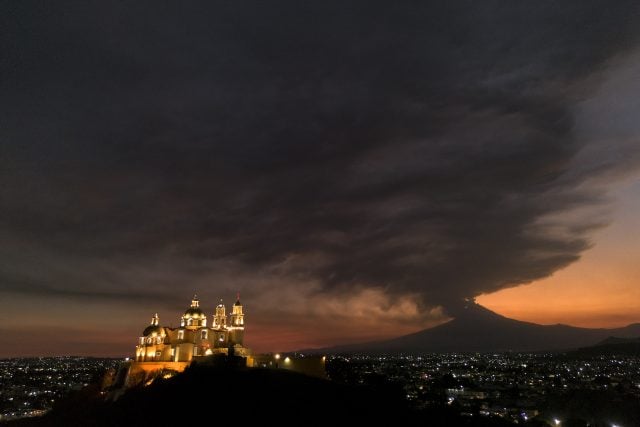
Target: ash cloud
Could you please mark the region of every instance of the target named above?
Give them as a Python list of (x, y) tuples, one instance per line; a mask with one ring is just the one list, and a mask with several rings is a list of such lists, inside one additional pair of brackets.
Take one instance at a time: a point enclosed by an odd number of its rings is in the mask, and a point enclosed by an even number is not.
[(206, 287), (212, 295), (235, 286), (259, 300), (262, 291), (295, 293), (299, 282), (302, 294), (339, 296), (345, 293), (382, 292), (397, 303), (410, 295), (423, 313), (440, 305), (453, 314), (462, 299), (539, 279), (575, 261), (589, 245), (589, 234), (603, 222), (583, 214), (568, 223), (552, 219), (604, 203), (603, 187), (592, 183), (636, 166), (631, 157), (609, 162), (590, 156), (603, 141), (586, 139), (576, 131), (576, 107), (597, 92), (610, 62), (635, 50), (640, 19), (637, 1), (501, 2), (205, 2), (171, 6), (140, 2), (120, 6), (82, 1), (63, 9), (29, 2), (4, 3), (0, 113), (4, 118), (0, 133), (0, 234), (7, 243), (0, 265), (0, 288), (4, 291), (138, 300), (150, 289), (168, 305), (177, 291)]

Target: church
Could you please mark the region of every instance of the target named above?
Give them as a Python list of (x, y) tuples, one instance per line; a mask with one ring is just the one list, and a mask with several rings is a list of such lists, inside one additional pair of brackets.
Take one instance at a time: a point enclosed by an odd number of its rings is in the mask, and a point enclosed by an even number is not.
[(104, 376), (103, 388), (112, 390), (111, 398), (115, 399), (127, 389), (134, 386), (151, 384), (158, 378), (166, 379), (184, 371), (193, 363), (224, 363), (235, 366), (255, 367), (292, 370), (326, 379), (324, 356), (283, 355), (271, 353), (267, 354), (255, 355), (243, 343), (245, 326), (243, 309), (239, 295), (231, 309), (231, 313), (228, 317), (222, 300), (215, 308), (209, 324), (206, 313), (200, 308), (200, 302), (195, 295), (190, 305), (179, 319), (179, 327), (160, 326), (160, 319), (157, 312), (152, 318), (150, 323), (138, 338), (134, 356), (121, 364), (118, 369)]
[(228, 323), (225, 307), (221, 301), (215, 308), (211, 323), (207, 324), (207, 316), (200, 306), (197, 296), (192, 299), (190, 307), (186, 310), (179, 320), (180, 326), (176, 328), (160, 326), (160, 320), (157, 313), (152, 317), (150, 325), (146, 327), (139, 338), (135, 354), (135, 362), (185, 362), (189, 363), (201, 357), (219, 354), (232, 355), (244, 357), (250, 356), (251, 351), (243, 346), (244, 332), (244, 320), (243, 307), (238, 296), (233, 306)]

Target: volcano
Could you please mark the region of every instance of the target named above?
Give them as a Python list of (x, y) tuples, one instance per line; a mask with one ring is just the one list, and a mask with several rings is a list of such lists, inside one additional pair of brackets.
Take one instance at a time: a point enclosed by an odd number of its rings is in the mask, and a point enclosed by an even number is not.
[(418, 354), (434, 352), (493, 352), (516, 351), (557, 351), (570, 350), (593, 345), (611, 336), (626, 338), (640, 337), (640, 323), (636, 323), (620, 328), (609, 329), (603, 328), (583, 328), (561, 324), (543, 325), (507, 318), (474, 303), (469, 303), (465, 308), (460, 310), (456, 317), (448, 322), (431, 328), (389, 340), (338, 346), (322, 350), (328, 353), (395, 353)]

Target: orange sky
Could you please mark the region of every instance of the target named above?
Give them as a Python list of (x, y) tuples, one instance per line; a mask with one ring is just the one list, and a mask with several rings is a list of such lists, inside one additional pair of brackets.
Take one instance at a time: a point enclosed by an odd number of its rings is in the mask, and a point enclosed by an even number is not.
[[(544, 324), (562, 323), (588, 327), (617, 327), (640, 321), (640, 185), (640, 178), (627, 182), (612, 193), (611, 223), (593, 235), (593, 247), (585, 252), (580, 260), (546, 279), (476, 298), (479, 303), (507, 317)], [(139, 332), (147, 325), (153, 311), (160, 311), (163, 324), (177, 324), (181, 309), (159, 308), (151, 293), (147, 302), (122, 305), (115, 310), (111, 301), (95, 300), (76, 301), (64, 296), (41, 298), (31, 295), (11, 295), (12, 304), (0, 313), (3, 324), (21, 316), (27, 306), (32, 315), (22, 319), (20, 327), (0, 328), (0, 335), (5, 344), (3, 356), (50, 354), (84, 354), (108, 356), (129, 356)], [(279, 321), (258, 314), (254, 302), (246, 301), (246, 312), (252, 323), (247, 332), (247, 344), (257, 351), (279, 351), (388, 338), (416, 331), (432, 325), (415, 315), (415, 308), (405, 302), (379, 313), (375, 310), (386, 305), (383, 296), (369, 289), (342, 304), (365, 303), (369, 311), (345, 317), (338, 314), (349, 312), (339, 304), (335, 307), (315, 300), (312, 306), (332, 314), (319, 324), (317, 315), (307, 318), (299, 313), (288, 313)], [(436, 312), (432, 317), (438, 323)]]
[[(640, 188), (640, 178), (627, 182), (612, 193), (611, 223), (593, 235), (593, 247), (584, 253), (580, 260), (546, 279), (476, 298), (479, 303), (507, 317), (544, 324), (562, 323), (587, 327), (617, 327), (640, 321)], [(4, 349), (4, 356), (47, 354), (84, 354), (118, 356), (130, 354), (136, 336), (147, 324), (153, 310), (159, 310), (152, 294), (146, 303), (121, 306), (116, 315), (110, 301), (92, 300), (70, 303), (65, 297), (41, 299), (28, 295), (13, 295), (12, 304), (0, 313), (0, 317), (5, 323), (19, 316), (27, 306), (33, 315), (23, 319), (21, 328), (0, 329), (3, 340), (15, 344)], [(253, 323), (247, 332), (247, 343), (257, 351), (288, 350), (393, 337), (431, 326), (418, 318), (411, 319), (413, 308), (402, 304), (387, 313), (364, 312), (360, 319), (336, 317), (334, 322), (317, 323), (317, 317), (296, 316), (294, 321), (276, 322), (268, 318), (260, 318), (249, 300), (246, 310)], [(375, 308), (382, 304), (372, 304), (382, 297), (371, 290), (361, 295), (354, 295), (353, 299), (366, 301)], [(181, 311), (164, 308), (161, 312), (163, 323), (176, 323)], [(333, 309), (330, 319), (345, 311), (341, 305)], [(331, 308), (325, 304), (322, 310)]]
[(584, 253), (580, 260), (548, 278), (527, 285), (509, 289), (476, 298), (479, 303), (508, 317), (545, 324), (563, 323), (588, 327), (614, 327), (640, 321), (640, 178), (623, 184), (613, 195), (613, 213), (610, 225), (593, 235), (593, 247)]

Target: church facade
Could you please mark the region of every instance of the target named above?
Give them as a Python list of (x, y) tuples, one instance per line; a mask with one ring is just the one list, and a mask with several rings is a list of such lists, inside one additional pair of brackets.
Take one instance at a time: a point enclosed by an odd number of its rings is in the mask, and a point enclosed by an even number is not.
[(150, 326), (146, 327), (139, 338), (136, 348), (134, 361), (138, 363), (151, 362), (155, 364), (159, 363), (176, 362), (189, 363), (202, 357), (218, 354), (231, 354), (244, 357), (250, 356), (250, 350), (244, 347), (244, 318), (243, 307), (238, 296), (237, 301), (233, 304), (231, 315), (227, 316), (225, 307), (221, 302), (216, 307), (209, 324), (205, 313), (200, 307), (198, 298), (194, 296), (190, 306), (180, 318), (180, 326), (176, 328), (161, 326), (157, 312), (152, 318)]

